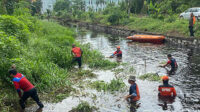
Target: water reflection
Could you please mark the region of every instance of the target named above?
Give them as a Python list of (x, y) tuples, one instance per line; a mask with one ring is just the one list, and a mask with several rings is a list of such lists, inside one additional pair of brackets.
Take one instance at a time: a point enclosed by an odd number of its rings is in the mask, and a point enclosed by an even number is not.
[(174, 109), (173, 105), (170, 104), (173, 104), (175, 102), (175, 98), (173, 97), (168, 97), (158, 96), (159, 105), (158, 103), (158, 105), (162, 107), (163, 110), (167, 110), (174, 111)]

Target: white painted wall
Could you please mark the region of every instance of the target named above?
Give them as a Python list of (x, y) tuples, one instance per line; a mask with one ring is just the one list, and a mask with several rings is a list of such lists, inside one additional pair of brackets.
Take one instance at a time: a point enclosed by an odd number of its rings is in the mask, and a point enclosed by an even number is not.
[[(46, 12), (47, 9), (53, 10), (53, 5), (55, 4), (56, 0), (42, 0), (42, 11), (41, 9), (42, 13)], [(86, 4), (86, 9), (87, 11), (88, 7), (90, 7), (94, 9), (94, 10), (98, 9), (96, 10), (101, 9), (105, 8), (106, 5), (101, 5), (97, 6), (96, 4), (96, 0), (85, 0)], [(117, 3), (122, 0), (104, 0), (109, 2), (112, 1), (110, 2), (115, 2)]]

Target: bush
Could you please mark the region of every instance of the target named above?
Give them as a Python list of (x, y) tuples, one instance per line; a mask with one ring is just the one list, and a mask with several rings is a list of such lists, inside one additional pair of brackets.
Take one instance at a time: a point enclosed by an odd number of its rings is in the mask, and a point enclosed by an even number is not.
[(22, 16), (17, 16), (18, 20), (22, 22), (27, 26), (29, 31), (33, 33), (33, 32), (37, 30), (38, 27), (39, 29), (39, 24), (36, 18), (35, 17), (20, 15)]
[(7, 36), (4, 32), (0, 31), (0, 57), (1, 57), (0, 60), (0, 70), (1, 74), (0, 77), (4, 82), (5, 83), (10, 83), (10, 77), (9, 79), (8, 74), (7, 72), (9, 68), (11, 65), (13, 59), (18, 57), (21, 52), (21, 50), (20, 43), (18, 39), (15, 38), (17, 37), (11, 36)]
[[(9, 89), (13, 87), (12, 81), (9, 76), (7, 72), (11, 65), (15, 63), (18, 71), (26, 76), (29, 81), (35, 85), (39, 92), (47, 92), (52, 91), (53, 88), (65, 85), (71, 89), (71, 81), (66, 79), (70, 76), (68, 70), (73, 66), (71, 63), (72, 59), (71, 52), (71, 47), (72, 43), (75, 43), (74, 38), (75, 34), (73, 30), (51, 22), (35, 20), (35, 18), (20, 16), (9, 16), (3, 15), (5, 16), (0, 16), (0, 57), (1, 55), (0, 64), (0, 73), (1, 71), (0, 80), (0, 87)], [(95, 64), (95, 67), (106, 67), (112, 67), (117, 65), (116, 63), (112, 63), (103, 59), (103, 56), (98, 52), (91, 50), (88, 45), (80, 45), (84, 52), (83, 58), (85, 63), (90, 63)], [(77, 76), (85, 77), (84, 76), (92, 77), (96, 76), (89, 71), (84, 71), (80, 72), (79, 71)], [(61, 99), (68, 95), (59, 94), (56, 99)], [(16, 94), (13, 88), (11, 94)], [(103, 63), (96, 62), (96, 58)], [(5, 95), (7, 91), (0, 92)], [(14, 102), (10, 103), (11, 106)], [(31, 35), (31, 38), (27, 37)], [(1, 101), (0, 99), (0, 107), (1, 105)], [(26, 44), (23, 43), (26, 42)]]
[(166, 21), (164, 22), (171, 23), (176, 21), (176, 17), (174, 16), (170, 16), (164, 20)]
[(30, 32), (29, 32), (28, 28), (24, 23), (20, 21), (15, 17), (14, 16), (2, 15), (4, 16), (0, 16), (0, 30), (4, 31), (8, 36), (14, 36), (18, 38), (21, 42), (27, 42), (29, 37)]
[(124, 12), (122, 10), (121, 12), (119, 8), (113, 8), (113, 10), (111, 14), (109, 14), (108, 21), (109, 22), (113, 25), (117, 25), (121, 22), (119, 21), (125, 19), (123, 18), (128, 18), (128, 15)]

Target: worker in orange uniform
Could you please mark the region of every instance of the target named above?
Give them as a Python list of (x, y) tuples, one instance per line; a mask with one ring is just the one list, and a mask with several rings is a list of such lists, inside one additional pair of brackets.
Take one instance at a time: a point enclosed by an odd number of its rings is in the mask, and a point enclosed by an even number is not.
[(125, 96), (125, 99), (129, 102), (131, 103), (130, 110), (132, 112), (136, 111), (136, 107), (137, 108), (140, 106), (136, 104), (138, 100), (139, 102), (140, 98), (140, 95), (138, 86), (135, 82), (136, 80), (135, 76), (130, 76), (128, 80), (128, 83), (131, 84), (129, 91), (129, 95)]
[(163, 110), (167, 110), (168, 106), (167, 108), (167, 103), (173, 103), (176, 96), (177, 95), (176, 92), (175, 88), (171, 85), (168, 84), (169, 80), (169, 77), (168, 76), (164, 76), (162, 77), (163, 85), (160, 85), (158, 89), (159, 93), (158, 92), (159, 100), (160, 101), (165, 104), (161, 104), (159, 105), (163, 107)]
[(165, 67), (169, 65), (171, 66), (171, 70), (169, 71), (168, 72), (169, 75), (174, 75), (178, 67), (178, 65), (176, 61), (177, 60), (173, 58), (171, 54), (169, 54), (167, 55), (168, 61), (165, 65), (161, 65), (160, 67)]
[(71, 52), (74, 57), (73, 58), (72, 62), (73, 64), (76, 60), (78, 62), (79, 68), (81, 68), (82, 62), (82, 58), (81, 60), (83, 52), (81, 49), (81, 48), (75, 46), (75, 44), (72, 44), (72, 51)]
[(175, 97), (176, 95), (176, 91), (174, 87), (168, 84), (169, 78), (168, 76), (164, 76), (162, 77), (163, 85), (160, 85), (158, 89), (159, 93), (159, 96), (166, 96)]
[(196, 20), (194, 15), (192, 14), (194, 13), (191, 13), (189, 21), (189, 26), (190, 36), (194, 37), (194, 29), (193, 31), (194, 25)]
[[(18, 93), (20, 100), (19, 102), (22, 109), (23, 111), (25, 108), (25, 101), (30, 97), (37, 103), (40, 108), (38, 109), (42, 109), (44, 106), (41, 101), (40, 101), (38, 96), (37, 91), (32, 83), (22, 74), (17, 72), (16, 67), (17, 66), (13, 65), (11, 66), (15, 68), (10, 69), (9, 72), (10, 76), (13, 77), (13, 80), (12, 80), (15, 87)], [(21, 90), (23, 90), (23, 94), (22, 96)]]
[(117, 46), (117, 50), (109, 57), (112, 57), (117, 56), (118, 58), (122, 58), (122, 51), (120, 50), (120, 46)]

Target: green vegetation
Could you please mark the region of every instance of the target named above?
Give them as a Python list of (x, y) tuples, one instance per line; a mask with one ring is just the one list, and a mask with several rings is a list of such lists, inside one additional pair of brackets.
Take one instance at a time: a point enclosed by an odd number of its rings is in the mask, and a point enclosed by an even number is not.
[[(90, 68), (94, 68), (99, 69), (99, 68), (104, 69), (110, 69), (118, 66), (120, 64), (116, 62), (112, 62), (106, 59), (104, 59), (104, 57), (101, 53), (96, 50), (89, 50), (87, 49), (91, 47), (89, 46), (91, 45), (87, 44), (82, 46), (81, 47), (84, 52), (83, 56), (84, 54), (83, 61), (86, 62), (87, 62)], [(89, 57), (91, 58), (86, 58)]]
[[(83, 57), (83, 64), (89, 64), (90, 67), (97, 68), (109, 68), (117, 66), (118, 64), (105, 60), (103, 56), (97, 51), (91, 50), (89, 45), (81, 45), (74, 40), (74, 36), (76, 35), (72, 29), (64, 27), (54, 22), (49, 22), (44, 20), (40, 20), (36, 17), (32, 16), (32, 10), (30, 6), (31, 4), (26, 2), (22, 0), (23, 1), (16, 2), (15, 6), (12, 11), (9, 12), (13, 15), (7, 15), (6, 16), (7, 12), (3, 13), (6, 15), (0, 15), (0, 73), (1, 71), (0, 80), (0, 87), (2, 88), (0, 91), (0, 111), (9, 111), (16, 110), (20, 109), (17, 104), (19, 99), (16, 90), (14, 89), (11, 77), (8, 74), (8, 69), (10, 69), (12, 64), (16, 64), (16, 68), (19, 72), (24, 74), (30, 82), (34, 84), (38, 91), (43, 94), (42, 97), (49, 99), (48, 97), (55, 97), (55, 99), (51, 99), (49, 100), (57, 102), (68, 96), (71, 91), (73, 91), (72, 84), (71, 82), (73, 78), (74, 71), (71, 70), (73, 66), (71, 63), (72, 58), (71, 53), (71, 47), (72, 43), (76, 43), (77, 45), (81, 47), (84, 52)], [(75, 75), (82, 78), (91, 77), (96, 77), (91, 71), (83, 70), (79, 70)], [(1, 2), (0, 3), (2, 5), (6, 5)]]
[(135, 73), (136, 71), (134, 67), (130, 67), (129, 70), (130, 73)]
[[(56, 14), (55, 16), (63, 18), (67, 18), (73, 20), (77, 20), (91, 23), (107, 25), (115, 25), (126, 28), (136, 30), (154, 32), (172, 35), (175, 36), (189, 36), (188, 21), (189, 20), (184, 20), (179, 18), (179, 14), (187, 9), (187, 8), (199, 6), (200, 5), (200, 1), (198, 0), (194, 0), (190, 1), (186, 0), (164, 0), (160, 1), (152, 0), (122, 0), (122, 2), (118, 4), (112, 3), (107, 3), (107, 7), (103, 10), (96, 11), (92, 9), (89, 9), (89, 11), (86, 11), (80, 7), (84, 7), (84, 4), (79, 3), (75, 6), (71, 3), (71, 8), (63, 9), (62, 10), (58, 8), (54, 10)], [(195, 35), (196, 37), (200, 37), (200, 30), (199, 23), (197, 22), (194, 27), (195, 31)], [(54, 6), (58, 7), (62, 5), (57, 4)], [(97, 2), (98, 6), (100, 2)], [(63, 3), (64, 4), (64, 0)]]
[(172, 22), (169, 21), (170, 18), (165, 18), (164, 20), (149, 18), (151, 17), (141, 17), (143, 18), (135, 17), (130, 17), (131, 18), (129, 19), (133, 21), (126, 25), (128, 28), (142, 31), (157, 32), (165, 34), (169, 34), (177, 36), (184, 36), (189, 35), (188, 28), (188, 21), (186, 20), (175, 18), (176, 19)]
[(90, 106), (88, 102), (83, 101), (75, 108), (74, 108), (70, 111), (68, 112), (93, 112), (97, 110), (97, 108), (93, 106)]
[(142, 75), (138, 78), (142, 80), (156, 81), (160, 81), (161, 80), (160, 76), (154, 73), (149, 73)]
[(166, 61), (162, 61), (164, 62), (161, 62), (158, 64), (162, 65), (166, 64)]
[(119, 65), (119, 63), (115, 62), (111, 62), (108, 60), (100, 60), (102, 61), (98, 60), (98, 58), (96, 59), (94, 59), (93, 62), (89, 63), (89, 67), (92, 68), (97, 68), (106, 69), (110, 69), (115, 67)]
[(103, 90), (104, 91), (110, 91), (111, 92), (118, 91), (124, 87), (125, 87), (125, 84), (122, 80), (118, 79), (115, 80), (114, 78), (112, 81), (111, 79), (111, 83), (106, 83), (103, 81), (96, 81), (91, 83), (90, 86), (93, 88), (97, 89), (99, 91)]
[(112, 71), (116, 74), (118, 74), (124, 71), (124, 68), (119, 68), (117, 69), (113, 69)]
[(41, 12), (42, 3), (41, 0), (27, 0), (29, 1), (25, 0), (1, 0), (0, 3), (0, 14), (8, 14), (10, 15), (14, 13), (16, 8), (20, 9), (22, 11), (27, 11), (22, 9), (25, 8), (23, 7), (29, 8), (31, 13), (29, 14), (35, 15), (39, 15)]
[(96, 76), (97, 75), (91, 72), (93, 71), (89, 70), (80, 70), (76, 71), (78, 70), (74, 71), (76, 70), (71, 70), (75, 72), (71, 73), (71, 78), (73, 78), (75, 80), (79, 80), (87, 77), (91, 78), (95, 78)]

